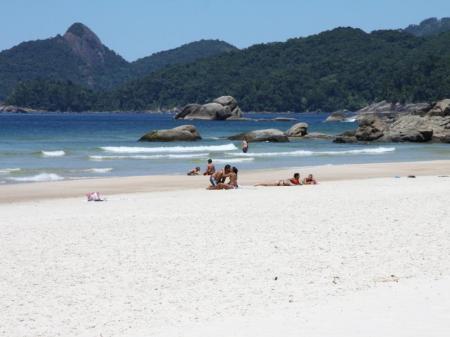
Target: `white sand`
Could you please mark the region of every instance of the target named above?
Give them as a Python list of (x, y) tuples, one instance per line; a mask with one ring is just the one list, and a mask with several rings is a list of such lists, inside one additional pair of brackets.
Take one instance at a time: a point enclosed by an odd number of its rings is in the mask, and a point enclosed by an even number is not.
[(249, 336), (336, 336), (349, 337), (372, 336), (449, 336), (450, 309), (450, 178), (420, 177), (416, 179), (394, 178), (327, 182), (320, 185), (291, 188), (245, 188), (233, 191), (190, 190), (120, 195), (112, 195), (105, 203), (87, 203), (81, 198), (20, 202), (0, 205), (0, 336)]

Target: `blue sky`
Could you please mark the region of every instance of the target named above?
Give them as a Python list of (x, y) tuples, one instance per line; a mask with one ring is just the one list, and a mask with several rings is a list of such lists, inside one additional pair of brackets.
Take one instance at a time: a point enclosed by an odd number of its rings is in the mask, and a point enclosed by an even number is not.
[(368, 31), (387, 28), (400, 28), (412, 23), (417, 23), (426, 18), (450, 16), (450, 0), (444, 0), (367, 0), (277, 0), (138, 0), (0, 0), (2, 16), (0, 34), (0, 50), (9, 48), (23, 41), (49, 37), (65, 31), (72, 22), (82, 22), (91, 28), (105, 44), (127, 59), (132, 60), (162, 50), (173, 48), (185, 43), (204, 38), (219, 38), (242, 48), (259, 42), (282, 41), (292, 37), (306, 36), (339, 26), (349, 26), (358, 27)]

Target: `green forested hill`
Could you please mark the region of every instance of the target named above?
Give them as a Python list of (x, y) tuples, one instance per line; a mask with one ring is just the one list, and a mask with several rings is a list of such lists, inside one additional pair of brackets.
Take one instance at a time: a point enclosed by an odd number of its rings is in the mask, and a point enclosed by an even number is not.
[[(244, 50), (234, 51), (194, 62), (164, 68), (141, 79), (131, 81), (112, 91), (96, 93), (83, 105), (92, 110), (139, 110), (171, 108), (193, 102), (203, 103), (221, 95), (231, 95), (237, 98), (241, 107), (247, 111), (307, 111), (318, 110), (329, 111), (342, 108), (356, 109), (375, 101), (384, 100), (413, 102), (435, 100), (450, 96), (450, 32), (426, 37), (418, 37), (402, 31), (376, 31), (369, 34), (355, 28), (339, 28), (306, 38), (291, 39), (285, 42), (255, 45)], [(33, 97), (33, 92), (39, 91), (44, 100), (46, 92), (41, 90), (39, 81), (20, 86), (9, 100), (12, 104), (30, 106), (28, 97)], [(67, 82), (57, 82), (51, 86), (67, 86)], [(39, 108), (45, 108), (46, 104), (41, 104)]]
[(384, 99), (398, 101), (418, 101), (438, 99), (450, 95), (450, 32), (427, 39), (396, 31), (379, 31), (368, 34), (359, 29), (339, 28), (306, 38), (293, 39), (283, 43), (256, 45), (248, 49), (162, 70), (140, 80), (134, 81), (109, 94), (107, 102), (100, 102), (100, 107), (128, 110), (134, 110), (182, 105), (191, 102), (204, 102), (224, 94), (235, 96), (244, 110), (269, 111), (284, 111), (333, 110), (339, 108), (355, 109), (371, 102)]
[(423, 21), (417, 25), (411, 25), (404, 29), (405, 32), (410, 33), (416, 36), (427, 36), (436, 35), (441, 33), (450, 31), (450, 18), (444, 18), (440, 19), (434, 18), (430, 18)]
[(99, 38), (87, 27), (80, 23), (75, 23), (68, 29), (66, 33), (49, 39), (25, 42), (5, 51), (0, 52), (0, 100), (10, 94), (20, 82), (31, 81), (38, 79), (45, 81), (54, 80), (63, 82), (68, 81), (96, 90), (104, 90), (111, 89), (129, 80), (139, 78), (169, 65), (188, 63), (199, 59), (216, 55), (238, 49), (225, 42), (217, 40), (204, 40), (187, 44), (175, 49), (154, 54), (130, 63), (102, 44)]

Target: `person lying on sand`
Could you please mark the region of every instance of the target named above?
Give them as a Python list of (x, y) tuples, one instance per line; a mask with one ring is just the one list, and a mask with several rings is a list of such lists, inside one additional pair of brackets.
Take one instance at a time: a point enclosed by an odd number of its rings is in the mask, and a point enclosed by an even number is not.
[(215, 167), (213, 163), (212, 164), (212, 159), (208, 159), (208, 162), (206, 170), (203, 174), (205, 176), (210, 176), (214, 174), (215, 172)]
[(188, 176), (195, 176), (200, 175), (201, 168), (199, 167), (197, 167), (187, 173)]
[(225, 169), (214, 172), (210, 177), (210, 182), (212, 187), (214, 187), (218, 185), (219, 183), (223, 183), (225, 179), (225, 178), (229, 177), (231, 170), (231, 166), (227, 164), (224, 168)]
[(302, 185), (300, 178), (300, 174), (299, 173), (295, 173), (293, 177), (293, 178), (282, 180), (277, 181), (274, 183), (272, 183), (258, 184), (254, 186), (295, 186)]
[(317, 183), (317, 182), (311, 173), (310, 175), (309, 173), (308, 177), (303, 180), (303, 184), (306, 185), (316, 185)]
[(238, 176), (238, 169), (234, 166), (229, 173), (228, 172), (227, 176), (229, 179), (228, 183), (222, 182), (219, 183), (215, 186), (211, 186), (207, 189), (212, 190), (220, 190), (224, 189), (226, 190), (233, 189), (237, 189), (238, 187), (238, 180), (237, 182)]

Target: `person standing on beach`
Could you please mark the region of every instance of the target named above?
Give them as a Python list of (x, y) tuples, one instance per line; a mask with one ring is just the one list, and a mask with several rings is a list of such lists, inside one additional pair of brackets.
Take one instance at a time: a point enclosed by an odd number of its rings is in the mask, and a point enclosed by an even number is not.
[(249, 145), (247, 139), (244, 137), (242, 144), (242, 149), (243, 153), (247, 153), (248, 151)]
[(215, 167), (213, 163), (212, 164), (212, 159), (208, 159), (208, 162), (206, 170), (203, 174), (205, 176), (212, 176), (215, 172)]

